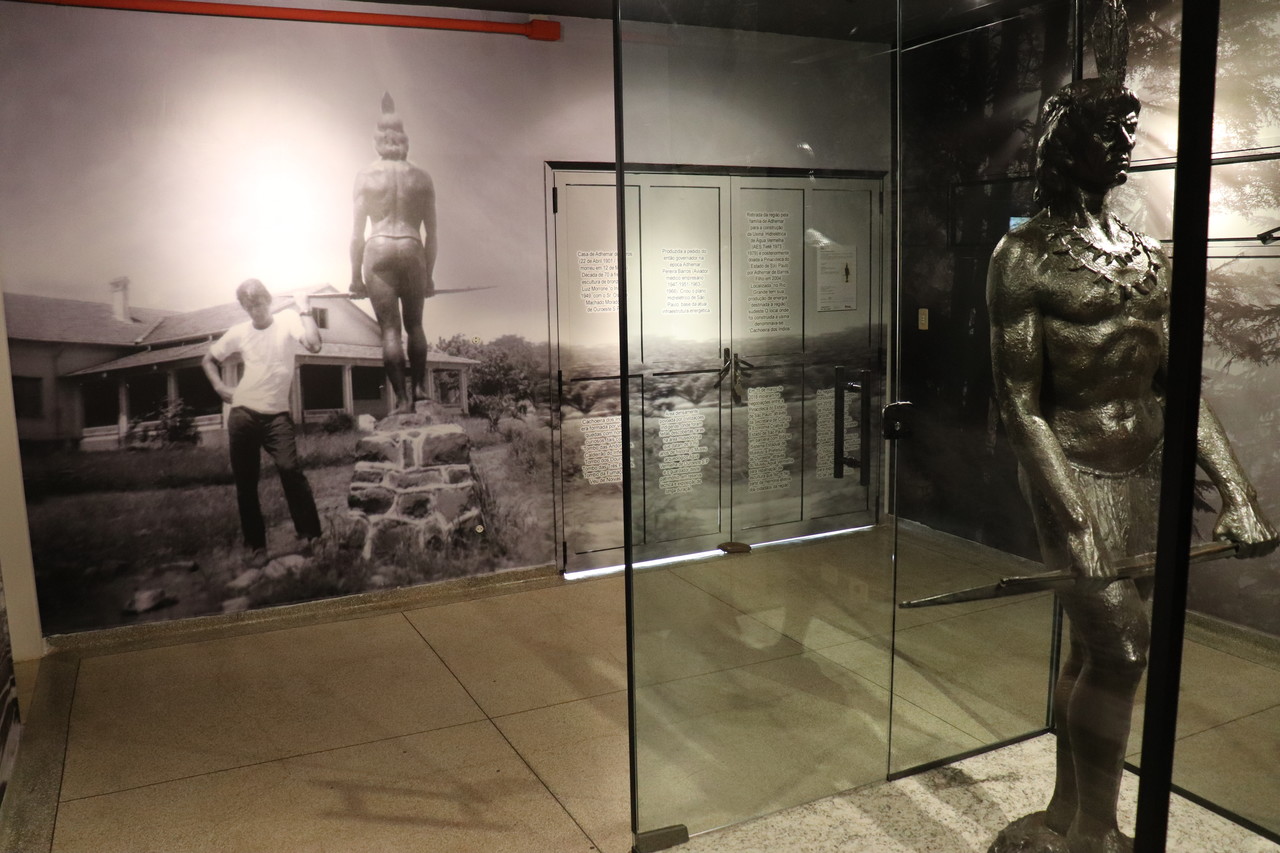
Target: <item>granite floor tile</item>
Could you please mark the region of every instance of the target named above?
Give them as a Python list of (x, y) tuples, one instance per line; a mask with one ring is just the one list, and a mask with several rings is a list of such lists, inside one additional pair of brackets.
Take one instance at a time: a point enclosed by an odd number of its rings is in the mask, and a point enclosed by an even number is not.
[[(893, 782), (874, 784), (693, 838), (678, 850), (685, 853), (893, 853), (984, 853), (999, 830), (1014, 818), (1042, 808), (1053, 785), (1053, 739), (1046, 736)], [(1170, 809), (1168, 853), (1278, 853), (1280, 847), (1176, 795)], [(1120, 812), (1122, 830), (1132, 833), (1138, 778), (1126, 773), (1122, 786)]]
[(482, 719), (483, 714), (404, 617), (395, 614), (83, 659), (69, 726), (62, 799), (72, 799), (290, 756)]
[(587, 853), (596, 849), (489, 721), (481, 722), (251, 766), (64, 803), (60, 809), (53, 850), (59, 853), (343, 853), (351, 851), (458, 853), (530, 853), (537, 851)]
[[(1042, 573), (1043, 565), (969, 543), (961, 544), (950, 540), (924, 539), (908, 532), (900, 536), (896, 564), (898, 573), (895, 606), (899, 603), (977, 586), (990, 585), (1004, 577)], [(895, 625), (900, 630), (994, 608), (1009, 603), (1008, 598), (991, 598), (954, 604), (897, 610)]]
[(1174, 782), (1183, 788), (1266, 828), (1280, 835), (1280, 706), (1276, 706), (1178, 740), (1175, 756)]
[[(892, 674), (895, 695), (986, 744), (1017, 736), (1043, 726), (1048, 695), (1051, 600), (1043, 597), (1018, 601), (898, 631)], [(885, 688), (890, 684), (889, 638), (873, 638), (822, 650), (823, 655)], [(938, 753), (927, 760), (946, 757)]]
[(804, 647), (756, 619), (736, 609), (663, 568), (637, 573), (633, 581), (635, 636), (634, 660), (637, 684), (650, 685), (776, 658), (798, 654)]
[(828, 539), (753, 550), (748, 554), (672, 568), (672, 573), (811, 650), (823, 648), (866, 636), (887, 633), (891, 625), (890, 591), (892, 566), (888, 537), (875, 531), (863, 531)]
[(630, 824), (628, 756), (627, 701), (625, 691), (495, 718), (494, 723), (541, 780), (603, 853), (629, 853), (632, 842)]
[(625, 603), (621, 576), (575, 582), (567, 585), (409, 611), (405, 615), (424, 636), (483, 709), (494, 717), (617, 691), (626, 687)]
[[(887, 770), (888, 692), (812, 652), (643, 688), (637, 694), (636, 738), (639, 750), (639, 801), (642, 830), (680, 823), (696, 831), (723, 825), (883, 778)], [(912, 719), (917, 730), (943, 731), (946, 724)], [(955, 730), (955, 752), (970, 748), (975, 742)], [(904, 724), (904, 750), (913, 742), (912, 726)]]
[[(1178, 705), (1177, 737), (1185, 738), (1237, 719), (1280, 704), (1280, 675), (1273, 669), (1192, 641), (1186, 641), (1183, 648), (1182, 681)], [(1138, 689), (1129, 743), (1130, 761), (1141, 764), (1141, 742), (1144, 722), (1146, 681), (1145, 677)], [(1273, 753), (1280, 764), (1280, 748)], [(1270, 742), (1280, 741), (1280, 732)]]

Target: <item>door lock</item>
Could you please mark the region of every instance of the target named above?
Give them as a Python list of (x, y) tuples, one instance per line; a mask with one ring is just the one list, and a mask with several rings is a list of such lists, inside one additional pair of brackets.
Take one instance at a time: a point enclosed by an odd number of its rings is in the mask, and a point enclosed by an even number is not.
[(898, 401), (885, 406), (883, 410), (882, 430), (884, 440), (895, 440), (913, 435), (913, 429), (915, 410), (914, 404), (909, 401)]

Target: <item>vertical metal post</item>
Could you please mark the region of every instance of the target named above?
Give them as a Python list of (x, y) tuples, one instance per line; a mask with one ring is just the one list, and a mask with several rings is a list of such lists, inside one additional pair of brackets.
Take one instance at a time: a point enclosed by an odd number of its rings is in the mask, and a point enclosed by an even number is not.
[(621, 440), (623, 457), (622, 463), (622, 505), (623, 513), (625, 618), (628, 710), (630, 817), (633, 837), (640, 832), (638, 821), (638, 765), (634, 631), (634, 583), (630, 449), (629, 349), (626, 244), (622, 42), (622, 0), (613, 0), (613, 45), (615, 162), (617, 246)]
[(1083, 78), (1084, 46), (1084, 35), (1085, 31), (1084, 18), (1084, 5), (1083, 0), (1072, 0), (1070, 12), (1071, 17), (1070, 26), (1070, 32), (1072, 55), (1071, 81), (1077, 81)]
[(1220, 0), (1198, 0), (1183, 4), (1179, 102), (1179, 122), (1173, 232), (1175, 257), (1172, 272), (1168, 383), (1150, 659), (1145, 711), (1135, 853), (1159, 853), (1165, 849), (1176, 732), (1177, 710), (1183, 642), (1199, 407), (1204, 317), (1214, 101)]

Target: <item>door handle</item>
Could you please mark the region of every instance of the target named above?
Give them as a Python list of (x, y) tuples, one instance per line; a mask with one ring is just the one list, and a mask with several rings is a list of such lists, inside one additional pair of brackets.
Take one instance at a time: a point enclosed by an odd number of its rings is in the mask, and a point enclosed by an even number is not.
[[(859, 471), (859, 484), (866, 487), (870, 484), (871, 467), (868, 463), (871, 445), (871, 372), (865, 369), (854, 372), (857, 381), (846, 380), (846, 370), (838, 365), (835, 369), (835, 411), (833, 419), (835, 445), (834, 460), (834, 478), (843, 478), (845, 467), (857, 467)], [(844, 423), (846, 408), (846, 393), (859, 393), (859, 430), (860, 440), (859, 457), (846, 456)]]
[(714, 387), (720, 387), (726, 378), (730, 378), (730, 385), (732, 397), (734, 404), (741, 404), (744, 396), (744, 389), (742, 381), (748, 370), (755, 367), (736, 353), (732, 353), (729, 347), (725, 347), (723, 351), (724, 362), (720, 370)]
[(723, 351), (723, 364), (719, 371), (717, 380), (713, 386), (719, 388), (733, 367), (733, 357), (732, 359), (730, 348), (725, 347)]

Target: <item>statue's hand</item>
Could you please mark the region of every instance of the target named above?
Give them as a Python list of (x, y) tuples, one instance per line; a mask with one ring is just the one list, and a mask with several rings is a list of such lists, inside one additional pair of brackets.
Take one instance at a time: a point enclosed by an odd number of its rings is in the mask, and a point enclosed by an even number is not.
[(1241, 503), (1225, 503), (1212, 535), (1215, 540), (1227, 540), (1238, 544), (1237, 557), (1244, 558), (1263, 556), (1275, 550), (1280, 541), (1280, 534), (1272, 524), (1266, 519), (1256, 501), (1251, 500)]
[(1093, 524), (1090, 524), (1081, 531), (1074, 533), (1069, 533), (1067, 537), (1073, 571), (1077, 574), (1080, 580), (1107, 580), (1115, 577), (1116, 571), (1106, 547)]
[(366, 284), (361, 277), (353, 277), (349, 287), (349, 297), (352, 299), (361, 299), (368, 298), (368, 292)]
[(217, 389), (218, 396), (226, 403), (230, 405), (233, 401), (233, 389), (224, 386)]

